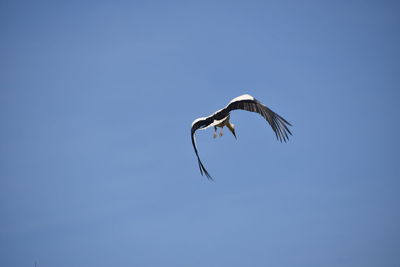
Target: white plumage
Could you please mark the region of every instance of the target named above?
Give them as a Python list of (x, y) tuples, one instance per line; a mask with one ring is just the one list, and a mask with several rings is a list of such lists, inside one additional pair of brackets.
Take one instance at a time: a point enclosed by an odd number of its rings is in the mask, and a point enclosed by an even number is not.
[(257, 100), (252, 96), (248, 94), (244, 94), (231, 100), (225, 108), (219, 110), (207, 117), (202, 117), (193, 121), (191, 131), (191, 136), (192, 142), (198, 162), (201, 174), (205, 174), (207, 178), (212, 179), (212, 178), (204, 166), (200, 159), (196, 145), (195, 134), (196, 130), (203, 130), (214, 126), (214, 139), (217, 135), (216, 134), (217, 127), (221, 128), (220, 136), (222, 136), (222, 130), (225, 125), (228, 128), (236, 138), (234, 126), (229, 120), (231, 111), (239, 109), (258, 113), (265, 118), (272, 128), (275, 133), (278, 140), (286, 142), (288, 139), (288, 134), (292, 135), (289, 129), (290, 123)]

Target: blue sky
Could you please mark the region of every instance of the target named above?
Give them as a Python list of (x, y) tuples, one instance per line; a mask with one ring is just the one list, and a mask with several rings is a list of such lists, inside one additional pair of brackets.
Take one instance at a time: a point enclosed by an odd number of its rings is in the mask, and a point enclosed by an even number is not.
[[(394, 1), (111, 1), (90, 2), (0, 1), (0, 215), (0, 266), (7, 266), (57, 266), (398, 266), (400, 241), (400, 179), (399, 151), (400, 41), (400, 5)], [(211, 130), (198, 132), (197, 139), (200, 156), (215, 181), (211, 182), (200, 175), (190, 138), (190, 123), (198, 117), (209, 115), (243, 92), (251, 94), (292, 123), (293, 136), (287, 144), (277, 142), (271, 129), (260, 116), (242, 111), (232, 112), (231, 121), (236, 125), (237, 141), (229, 134), (214, 140)]]

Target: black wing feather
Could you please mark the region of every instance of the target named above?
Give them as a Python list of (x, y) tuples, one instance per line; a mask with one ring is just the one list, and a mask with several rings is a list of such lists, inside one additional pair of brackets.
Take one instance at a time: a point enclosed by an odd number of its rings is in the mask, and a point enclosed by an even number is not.
[(274, 112), (270, 109), (257, 100), (256, 99), (250, 100), (252, 99), (241, 100), (232, 102), (224, 109), (228, 112), (238, 109), (258, 113), (266, 119), (275, 133), (277, 138), (281, 143), (282, 141), (286, 142), (289, 138), (288, 134), (292, 135), (288, 127), (292, 125), (282, 117)]
[(208, 179), (213, 180), (213, 179), (205, 168), (203, 164), (200, 159), (196, 145), (195, 136), (195, 131), (199, 129), (203, 128), (207, 126), (213, 122), (213, 119), (210, 117), (203, 120), (201, 120), (197, 122), (192, 126), (191, 131), (191, 137), (192, 143), (198, 160), (199, 168), (202, 176), (204, 173)]

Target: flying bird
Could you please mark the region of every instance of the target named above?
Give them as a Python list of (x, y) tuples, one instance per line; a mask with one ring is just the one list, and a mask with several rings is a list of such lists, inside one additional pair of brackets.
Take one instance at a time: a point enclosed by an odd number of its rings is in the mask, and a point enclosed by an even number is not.
[(230, 122), (230, 112), (234, 110), (244, 110), (259, 113), (270, 125), (276, 136), (277, 140), (286, 142), (289, 139), (288, 134), (292, 135), (288, 127), (292, 125), (282, 117), (277, 114), (250, 95), (249, 94), (245, 94), (232, 99), (226, 107), (217, 111), (213, 114), (207, 117), (202, 117), (193, 121), (191, 129), (191, 138), (195, 153), (196, 154), (201, 175), (206, 175), (207, 179), (212, 179), (212, 178), (201, 161), (199, 156), (196, 144), (195, 134), (196, 130), (203, 130), (214, 126), (214, 132), (213, 137), (217, 138), (217, 127), (222, 128), (218, 136), (223, 136), (223, 127), (226, 126), (234, 136), (236, 139), (235, 125)]

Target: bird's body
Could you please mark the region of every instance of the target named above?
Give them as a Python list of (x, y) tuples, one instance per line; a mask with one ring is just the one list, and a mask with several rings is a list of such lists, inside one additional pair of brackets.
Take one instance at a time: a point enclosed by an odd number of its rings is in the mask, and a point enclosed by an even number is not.
[(278, 140), (280, 141), (284, 141), (288, 140), (288, 133), (291, 134), (291, 133), (287, 126), (291, 124), (274, 112), (250, 95), (245, 94), (231, 100), (225, 108), (219, 110), (207, 117), (202, 117), (193, 121), (191, 131), (191, 136), (192, 142), (198, 161), (201, 174), (205, 174), (207, 178), (212, 179), (202, 163), (198, 154), (195, 137), (195, 130), (203, 130), (214, 126), (214, 138), (218, 137), (217, 136), (216, 132), (218, 127), (221, 128), (220, 136), (222, 136), (222, 131), (225, 126), (229, 129), (236, 138), (234, 124), (230, 123), (230, 111), (239, 109), (258, 113), (266, 119), (274, 131)]
[(234, 125), (229, 121), (230, 117), (230, 115), (228, 115), (228, 116), (219, 121), (216, 121), (212, 124), (216, 124), (214, 126), (214, 132), (213, 137), (215, 138), (218, 136), (216, 132), (217, 132), (217, 128), (221, 128), (221, 130), (219, 135), (222, 136), (223, 134), (223, 127), (225, 127), (226, 126), (232, 133), (235, 137), (236, 139), (236, 135), (234, 129)]

